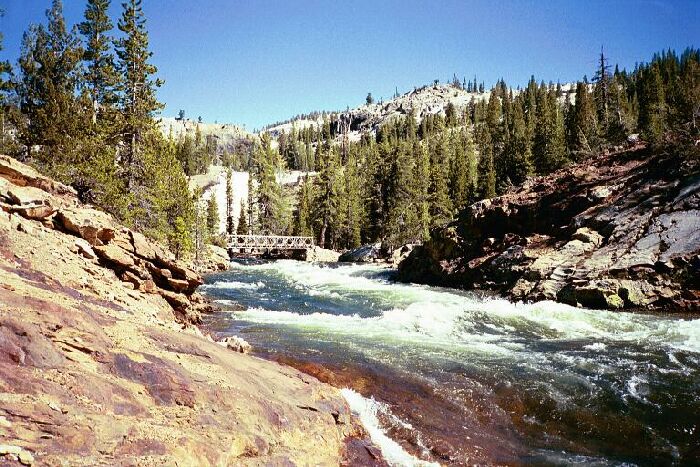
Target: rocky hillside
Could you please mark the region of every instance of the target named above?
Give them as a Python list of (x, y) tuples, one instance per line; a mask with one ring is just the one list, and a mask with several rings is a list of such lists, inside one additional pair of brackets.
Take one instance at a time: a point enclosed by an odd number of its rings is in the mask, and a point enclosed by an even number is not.
[[(367, 104), (342, 112), (335, 112), (339, 117), (339, 121), (348, 125), (348, 136), (351, 141), (359, 141), (363, 132), (374, 133), (384, 123), (398, 116), (408, 115), (412, 109), (419, 122), (427, 115), (440, 114), (444, 116), (448, 104), (452, 103), (457, 110), (463, 110), (471, 101), (488, 100), (490, 91), (482, 93), (472, 93), (451, 85), (439, 84), (435, 85), (424, 86), (386, 101)], [(319, 116), (316, 120), (303, 119), (295, 120), (270, 127), (265, 130), (275, 137), (282, 132), (290, 133), (294, 124), (298, 129), (307, 126), (319, 126), (323, 124), (323, 118)], [(338, 133), (342, 133), (341, 128), (337, 128)]]
[(0, 417), (0, 465), (106, 465), (118, 463), (138, 465), (337, 465), (345, 459), (363, 458), (369, 452), (351, 436), (360, 432), (338, 391), (292, 369), (235, 352), (202, 335), (192, 324), (209, 307), (195, 291), (202, 279), (186, 264), (176, 260), (157, 244), (121, 226), (101, 211), (79, 204), (72, 190), (7, 157), (0, 156)]
[(683, 158), (672, 151), (655, 151), (640, 144), (634, 148), (622, 149), (564, 169), (545, 177), (534, 178), (522, 186), (500, 197), (475, 203), (462, 212), (458, 219), (445, 228), (433, 232), (430, 240), (400, 264), (399, 275), (402, 280), (472, 289), (495, 290), (517, 300), (555, 300), (585, 307), (614, 309), (629, 308), (700, 311), (700, 175), (695, 158)]
[(165, 117), (160, 120), (159, 126), (162, 132), (166, 137), (171, 136), (176, 140), (187, 135), (194, 138), (198, 128), (203, 139), (213, 138), (218, 149), (217, 153), (227, 152), (232, 153), (238, 148), (241, 141), (254, 136), (239, 125), (227, 123), (212, 123), (204, 122), (200, 123), (196, 121), (188, 119), (181, 120), (173, 117)]

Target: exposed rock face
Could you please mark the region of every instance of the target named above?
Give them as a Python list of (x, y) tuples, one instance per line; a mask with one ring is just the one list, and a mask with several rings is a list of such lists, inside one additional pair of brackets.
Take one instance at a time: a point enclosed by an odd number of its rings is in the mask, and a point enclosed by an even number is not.
[(335, 262), (339, 261), (340, 253), (333, 250), (321, 248), (317, 246), (314, 246), (306, 250), (306, 256), (305, 260), (312, 262)]
[(382, 248), (381, 243), (377, 243), (375, 244), (371, 244), (363, 245), (353, 250), (348, 251), (340, 255), (338, 261), (343, 262), (372, 262), (376, 260), (384, 259), (387, 257), (386, 253)]
[(631, 150), (601, 156), (550, 175), (529, 180), (525, 185), (500, 197), (475, 203), (461, 213), (457, 221), (435, 232), (425, 245), (415, 249), (400, 265), (399, 276), (402, 280), (468, 288), (480, 288), (500, 291), (515, 299), (532, 300), (550, 299), (595, 308), (659, 308), (667, 310), (700, 310), (700, 174), (693, 162), (682, 163), (671, 154), (655, 152), (642, 146)]
[(230, 336), (218, 342), (221, 345), (227, 348), (240, 353), (249, 353), (252, 348), (250, 344), (242, 338), (235, 336)]
[(195, 263), (195, 269), (201, 273), (206, 273), (226, 270), (229, 268), (230, 260), (229, 254), (225, 249), (215, 245), (207, 244), (203, 256), (199, 261)]
[[(49, 202), (78, 228), (70, 229), (54, 215), (48, 222), (27, 219), (2, 208), (0, 218), (0, 465), (31, 465), (339, 465), (349, 436), (361, 433), (338, 391), (298, 371), (221, 347), (190, 324), (205, 300), (193, 290), (201, 279), (187, 265), (176, 260), (156, 244), (114, 224), (108, 236), (102, 218), (79, 217), (83, 208), (69, 194), (62, 200), (46, 190)], [(0, 179), (29, 186), (32, 179), (19, 179), (18, 173), (29, 173), (48, 187), (56, 187), (19, 163), (11, 163), (13, 179), (4, 178), (9, 169), (0, 157)], [(174, 281), (180, 291), (169, 289), (168, 277)]]

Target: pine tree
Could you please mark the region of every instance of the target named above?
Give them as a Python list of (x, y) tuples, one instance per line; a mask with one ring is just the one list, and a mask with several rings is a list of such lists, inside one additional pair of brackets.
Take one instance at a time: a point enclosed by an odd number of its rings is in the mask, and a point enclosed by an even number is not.
[(82, 51), (75, 33), (67, 29), (63, 15), (63, 9), (61, 0), (53, 0), (52, 7), (47, 12), (48, 26), (34, 25), (24, 35), (21, 55), (19, 62), (22, 77), (19, 87), (20, 108), (29, 123), (20, 136), (20, 140), (28, 149), (38, 144), (40, 148), (37, 157), (44, 170), (66, 182), (72, 182), (71, 165), (80, 154), (79, 145), (83, 138), (85, 125), (80, 103), (76, 95), (80, 77), (80, 63)]
[(120, 97), (119, 103), (123, 119), (122, 133), (124, 146), (121, 156), (121, 163), (128, 189), (132, 189), (142, 179), (145, 162), (143, 154), (149, 150), (143, 147), (148, 139), (148, 133), (157, 131), (153, 118), (156, 112), (164, 106), (156, 100), (156, 89), (163, 83), (158, 79), (154, 79), (157, 68), (149, 62), (153, 54), (148, 49), (149, 43), (146, 22), (141, 0), (128, 0), (122, 4), (123, 11), (117, 27), (125, 36), (114, 43), (118, 59), (117, 68), (119, 75), (118, 89)]
[(680, 86), (681, 90), (678, 109), (679, 119), (681, 123), (686, 122), (690, 122), (697, 136), (700, 125), (700, 51), (696, 49), (687, 49), (683, 54), (681, 58), (681, 65)]
[(597, 139), (596, 116), (594, 107), (588, 89), (588, 85), (585, 81), (577, 83), (576, 92), (576, 101), (572, 110), (572, 114), (569, 120), (569, 127), (567, 128), (569, 149), (575, 158), (580, 158), (581, 154), (587, 155), (592, 153), (597, 147)]
[(364, 220), (364, 216), (361, 195), (361, 184), (358, 168), (358, 164), (356, 159), (355, 150), (348, 151), (348, 158), (346, 163), (344, 176), (345, 186), (344, 195), (345, 219), (346, 225), (344, 231), (343, 240), (344, 246), (351, 249), (359, 247), (361, 243), (361, 226)]
[(232, 171), (228, 168), (226, 176), (226, 230), (227, 234), (232, 235), (234, 232), (233, 203)]
[(611, 97), (612, 77), (609, 71), (610, 67), (601, 47), (601, 51), (599, 59), (599, 66), (592, 80), (596, 83), (594, 89), (594, 95), (596, 106), (598, 125), (601, 137), (607, 137), (609, 132), (610, 117)]
[(313, 201), (313, 183), (307, 175), (304, 179), (298, 192), (298, 196), (297, 207), (294, 226), (294, 234), (298, 236), (313, 236), (313, 232), (311, 224), (311, 205)]
[(666, 121), (667, 109), (665, 101), (664, 88), (658, 63), (653, 63), (642, 72), (640, 82), (639, 111), (639, 126), (643, 135), (650, 141), (655, 143), (661, 141), (664, 132), (666, 128)]
[(257, 185), (256, 205), (258, 214), (259, 233), (266, 235), (277, 234), (283, 234), (288, 226), (288, 208), (287, 201), (282, 195), (281, 187), (276, 178), (277, 172), (282, 169), (279, 154), (272, 149), (270, 136), (266, 132), (261, 139), (261, 143), (255, 154), (255, 174)]
[(478, 193), (481, 198), (492, 198), (496, 196), (496, 175), (493, 151), (493, 146), (491, 140), (491, 131), (486, 127), (481, 133), (480, 149), (480, 153), (478, 169)]
[(97, 125), (98, 114), (111, 113), (116, 102), (116, 96), (115, 89), (118, 79), (114, 63), (114, 58), (111, 52), (111, 38), (109, 34), (113, 27), (112, 22), (108, 14), (110, 0), (88, 0), (84, 15), (85, 20), (78, 25), (78, 29), (85, 38), (86, 48), (82, 59), (87, 63), (87, 71), (85, 78), (92, 104), (92, 124)]
[(516, 102), (513, 106), (512, 124), (511, 133), (506, 150), (507, 156), (506, 180), (514, 185), (518, 185), (525, 181), (526, 178), (532, 174), (533, 170), (531, 145), (526, 122), (520, 102)]
[(212, 194), (207, 203), (207, 214), (206, 221), (208, 233), (209, 238), (215, 237), (218, 233), (219, 223), (219, 218), (218, 205), (216, 201), (215, 193)]
[(612, 78), (610, 89), (610, 116), (608, 124), (607, 138), (611, 142), (623, 141), (634, 128), (635, 120), (632, 114), (631, 104), (628, 98), (625, 80), (623, 76), (618, 72)]
[(441, 132), (434, 141), (431, 153), (432, 157), (431, 161), (430, 205), (431, 222), (432, 226), (441, 226), (447, 223), (453, 217), (453, 206), (452, 201), (449, 195), (449, 178), (450, 162), (445, 134)]
[(414, 198), (417, 214), (417, 229), (416, 240), (421, 241), (426, 241), (429, 237), (429, 230), (431, 222), (430, 215), (430, 200), (429, 196), (431, 167), (430, 169), (430, 158), (425, 147), (416, 140), (413, 141), (413, 154), (416, 161), (414, 168), (413, 181), (415, 190), (414, 193)]
[(451, 197), (457, 210), (462, 210), (470, 201), (474, 195), (474, 182), (476, 178), (476, 153), (471, 132), (466, 129), (455, 135), (454, 150), (454, 154), (451, 179)]
[[(15, 149), (12, 144), (8, 144), (15, 138), (8, 138), (9, 111), (11, 107), (9, 101), (10, 93), (13, 89), (13, 83), (11, 79), (12, 75), (12, 67), (9, 61), (0, 61), (0, 153), (5, 154), (11, 154)], [(0, 30), (0, 52), (4, 49), (3, 42), (4, 37)], [(4, 11), (0, 8), (0, 18), (4, 17)]]
[(320, 152), (319, 171), (316, 181), (314, 206), (312, 211), (315, 219), (318, 233), (318, 243), (321, 248), (325, 248), (327, 240), (332, 240), (332, 236), (329, 235), (338, 214), (339, 203), (338, 192), (338, 185), (339, 157), (335, 148), (330, 149), (324, 149)]
[(417, 231), (418, 223), (418, 213), (414, 206), (415, 195), (414, 190), (414, 169), (415, 161), (413, 155), (413, 145), (409, 142), (397, 142), (396, 153), (396, 162), (393, 166), (393, 172), (391, 176), (396, 182), (391, 196), (387, 201), (388, 213), (384, 231), (384, 243), (389, 249), (393, 249), (409, 241), (414, 241), (419, 232)]
[(249, 227), (247, 219), (249, 215), (249, 212), (246, 206), (245, 200), (241, 200), (240, 209), (238, 220), (238, 224), (235, 232), (239, 235), (250, 235)]
[(544, 97), (539, 109), (534, 142), (534, 161), (535, 171), (539, 174), (546, 174), (561, 167), (565, 163), (566, 151), (565, 144), (564, 125), (556, 99), (556, 90), (550, 90), (550, 92)]

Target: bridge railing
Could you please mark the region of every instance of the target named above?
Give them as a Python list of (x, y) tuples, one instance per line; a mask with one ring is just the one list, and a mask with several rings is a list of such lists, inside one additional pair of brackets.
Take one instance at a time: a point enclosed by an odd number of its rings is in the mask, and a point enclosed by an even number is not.
[(296, 249), (300, 250), (310, 248), (314, 246), (314, 241), (312, 237), (292, 236), (277, 236), (255, 235), (230, 235), (228, 243), (229, 248), (252, 249), (276, 249), (280, 250), (285, 249)]

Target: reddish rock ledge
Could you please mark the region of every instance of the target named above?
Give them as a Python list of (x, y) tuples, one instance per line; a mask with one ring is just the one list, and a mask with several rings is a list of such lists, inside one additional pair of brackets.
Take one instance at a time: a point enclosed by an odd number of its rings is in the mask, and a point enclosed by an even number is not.
[(208, 306), (195, 291), (202, 277), (156, 244), (121, 226), (108, 215), (79, 203), (70, 189), (5, 156), (0, 156), (0, 417), (0, 465), (335, 465), (352, 463), (362, 449), (357, 440), (364, 435), (338, 390), (294, 369), (231, 350), (216, 343), (193, 326)]

